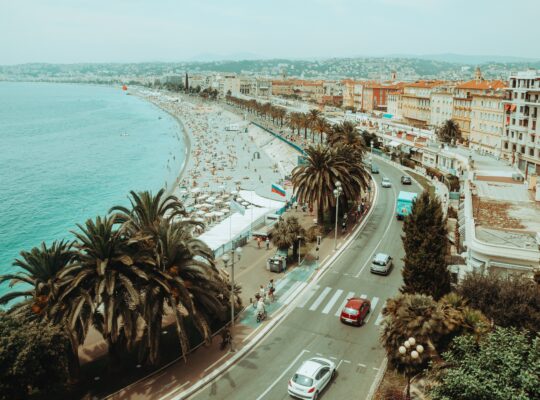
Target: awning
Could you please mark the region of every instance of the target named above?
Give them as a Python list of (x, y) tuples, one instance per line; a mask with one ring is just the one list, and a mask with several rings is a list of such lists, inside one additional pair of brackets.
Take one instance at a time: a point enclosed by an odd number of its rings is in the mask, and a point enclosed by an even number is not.
[(391, 119), (393, 118), (393, 115), (391, 114), (386, 113), (382, 115), (382, 118)]
[(507, 269), (517, 271), (521, 271), (528, 272), (532, 271), (532, 267), (531, 266), (527, 266), (514, 264), (506, 263), (502, 262), (490, 261), (490, 267), (493, 267)]
[(505, 110), (509, 110), (510, 108), (510, 104), (505, 104), (504, 108)]
[(510, 111), (514, 112), (516, 110), (517, 106), (516, 104), (512, 104), (510, 108)]
[(402, 152), (406, 153), (410, 153), (411, 151), (411, 147), (406, 145), (403, 145), (401, 148)]
[(401, 145), (402, 144), (396, 141), (391, 141), (388, 146), (393, 147), (397, 147)]

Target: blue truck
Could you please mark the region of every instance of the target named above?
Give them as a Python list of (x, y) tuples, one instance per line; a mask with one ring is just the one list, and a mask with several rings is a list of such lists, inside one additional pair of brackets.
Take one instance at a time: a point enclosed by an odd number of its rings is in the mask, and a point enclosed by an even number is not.
[(396, 208), (396, 216), (398, 220), (401, 220), (411, 213), (412, 207), (414, 201), (417, 197), (417, 193), (412, 192), (400, 191), (397, 199)]

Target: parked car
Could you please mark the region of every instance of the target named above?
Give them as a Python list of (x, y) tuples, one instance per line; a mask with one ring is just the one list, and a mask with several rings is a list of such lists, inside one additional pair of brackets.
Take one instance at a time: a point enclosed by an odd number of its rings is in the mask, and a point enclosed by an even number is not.
[(383, 177), (381, 182), (381, 186), (384, 188), (390, 188), (391, 186), (391, 182), (387, 177)]
[(392, 257), (390, 255), (383, 253), (377, 253), (374, 258), (371, 265), (370, 272), (376, 274), (388, 275), (393, 267)]
[(373, 164), (371, 164), (371, 173), (375, 174), (379, 174), (379, 169), (377, 165)]
[(404, 185), (411, 185), (412, 183), (412, 181), (410, 177), (405, 175), (403, 176), (401, 176), (401, 183)]
[(330, 360), (320, 357), (315, 357), (303, 362), (303, 363), (293, 376), (288, 383), (288, 392), (291, 396), (302, 399), (317, 399), (323, 390), (335, 375), (336, 365)]
[(341, 322), (348, 323), (358, 326), (362, 325), (367, 315), (370, 311), (370, 300), (354, 297), (347, 300), (347, 302), (342, 310), (340, 318)]

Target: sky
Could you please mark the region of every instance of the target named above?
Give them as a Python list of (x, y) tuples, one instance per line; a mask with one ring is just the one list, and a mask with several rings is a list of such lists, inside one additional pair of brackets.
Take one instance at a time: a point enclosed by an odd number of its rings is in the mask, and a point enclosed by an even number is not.
[(540, 0), (265, 0), (6, 0), (0, 0), (0, 65), (36, 62), (60, 63), (105, 62), (191, 61), (196, 59), (237, 57), (258, 58), (316, 58), (393, 55), (398, 54), (418, 55), (452, 53), (471, 55), (495, 55), (540, 58), (540, 35), (537, 30), (540, 13)]

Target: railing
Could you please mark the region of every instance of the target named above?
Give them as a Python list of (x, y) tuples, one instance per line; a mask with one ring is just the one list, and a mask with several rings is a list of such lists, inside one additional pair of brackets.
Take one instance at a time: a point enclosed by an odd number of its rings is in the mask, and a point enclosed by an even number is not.
[(291, 142), (280, 135), (261, 125), (257, 123), (252, 121), (253, 124), (262, 129), (266, 131), (295, 149), (297, 151), (303, 155), (306, 155), (305, 151), (299, 146)]

